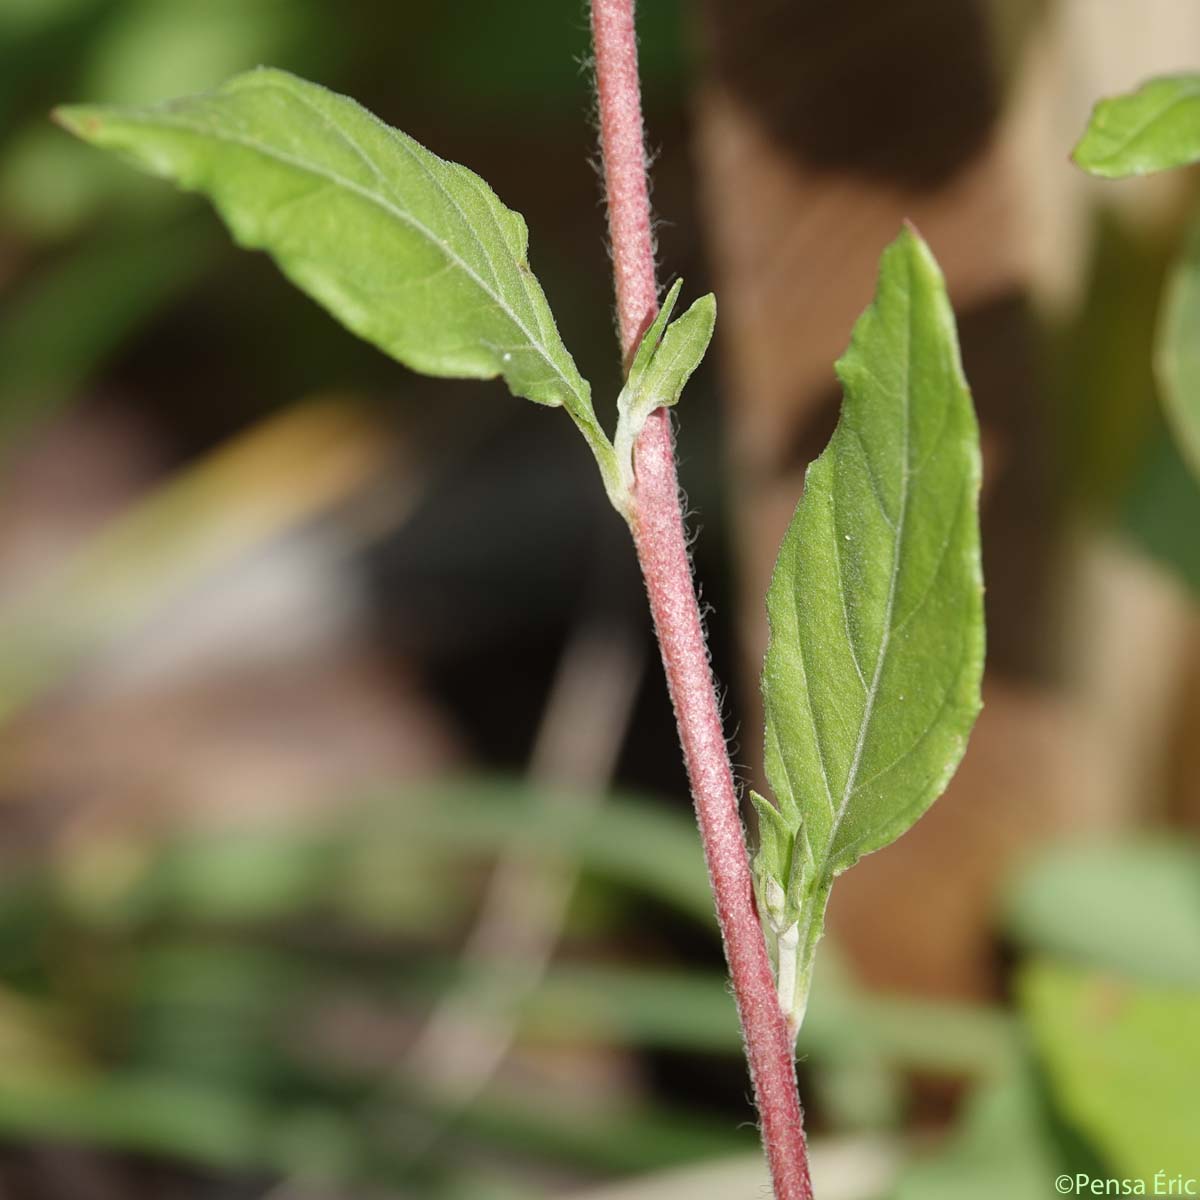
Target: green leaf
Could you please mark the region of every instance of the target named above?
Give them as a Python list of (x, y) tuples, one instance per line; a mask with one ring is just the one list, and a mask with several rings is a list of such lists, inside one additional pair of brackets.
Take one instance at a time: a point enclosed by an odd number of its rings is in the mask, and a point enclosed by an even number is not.
[(333, 14), (308, 1), (281, 4), (276, 0), (175, 0), (167, 6), (152, 0), (123, 0), (119, 11), (88, 40), (88, 63), (84, 79), (88, 92), (107, 103), (130, 104), (154, 102), (163, 95), (192, 93), (263, 62), (286, 61), (292, 64), (335, 61), (346, 31)]
[(1200, 1141), (1197, 1137), (1196, 1081), (1200, 1074), (1200, 990), (1138, 986), (1107, 976), (1040, 963), (1027, 969), (1018, 991), (1057, 1101), (1072, 1124), (1094, 1143), (1115, 1175), (1145, 1179), (1148, 1193), (1156, 1174), (1194, 1176), (1200, 1172)]
[(566, 407), (596, 453), (608, 485), (613, 483), (612, 450), (593, 414), (589, 389), (559, 337), (547, 300), (526, 261), (527, 232), (523, 217), (505, 207), (484, 181), (461, 165), (444, 161), (347, 98), (276, 69), (259, 69), (235, 77), (211, 93), (146, 107), (67, 107), (56, 110), (56, 120), (87, 141), (118, 152), (143, 168), (210, 197), (240, 245), (270, 252), (287, 277), (353, 331), (410, 368), (432, 375), (471, 378), (503, 376), (512, 392), (540, 404)]
[(978, 429), (960, 363), (953, 316), (940, 272), (926, 245), (907, 228), (884, 252), (874, 301), (857, 323), (849, 349), (836, 366), (846, 393), (841, 418), (828, 447), (808, 471), (804, 494), (785, 537), (768, 596), (770, 639), (763, 674), (766, 727), (766, 769), (782, 819), (794, 841), (789, 877), (775, 880), (787, 893), (784, 927), (799, 926), (799, 975), (793, 1014), (798, 1025), (831, 879), (864, 854), (886, 845), (910, 827), (944, 789), (960, 759), (980, 705), (984, 634), (977, 506), (980, 481)]
[(1091, 174), (1108, 178), (1142, 175), (1200, 161), (1200, 74), (1181, 74), (1152, 79), (1133, 92), (1102, 100), (1094, 108), (1083, 136), (1073, 151), (1073, 161)]
[(1172, 269), (1167, 285), (1156, 337), (1155, 362), (1164, 408), (1180, 448), (1194, 473), (1200, 478), (1200, 219), (1192, 227), (1184, 254)]
[(767, 799), (751, 789), (749, 795), (758, 816), (758, 847), (752, 865), (760, 912), (777, 935), (796, 918), (794, 913), (789, 916), (785, 883), (791, 878), (793, 853), (795, 848), (795, 832), (782, 813)]
[[(651, 968), (561, 963), (552, 967), (523, 1010), (523, 1027), (536, 1039), (560, 1038), (577, 1044), (581, 1037), (607, 1037), (620, 1044), (665, 1046), (704, 1052), (736, 1053), (742, 1044), (726, 978), (720, 973)], [(878, 1067), (912, 1068), (928, 1075), (993, 1078), (1012, 1070), (1020, 1046), (1017, 1025), (1002, 1012), (963, 1004), (929, 1002), (865, 992), (833, 972), (822, 972), (814, 992), (801, 1046), (807, 1062), (825, 1066), (868, 1062)]]
[(619, 422), (614, 446), (626, 495), (633, 486), (633, 448), (647, 418), (656, 408), (673, 406), (678, 402), (685, 384), (702, 360), (712, 336), (716, 314), (715, 297), (710, 293), (700, 298), (680, 317), (668, 326), (683, 282), (677, 279), (638, 347), (625, 384), (618, 398)]

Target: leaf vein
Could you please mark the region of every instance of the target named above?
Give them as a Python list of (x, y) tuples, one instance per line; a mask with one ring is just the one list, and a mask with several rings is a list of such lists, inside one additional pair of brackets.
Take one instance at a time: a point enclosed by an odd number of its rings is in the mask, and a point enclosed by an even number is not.
[(865, 469), (869, 484), (878, 509), (882, 518), (887, 526), (894, 534), (896, 530), (896, 525), (887, 510), (878, 478), (871, 463), (867, 444), (862, 434), (858, 429), (847, 425), (848, 430), (858, 441), (862, 450)]
[(905, 290), (906, 310), (906, 341), (904, 386), (901, 390), (903, 405), (902, 416), (904, 435), (901, 458), (902, 465), (900, 499), (895, 533), (893, 555), (881, 639), (873, 674), (867, 693), (860, 728), (842, 798), (832, 823), (826, 847), (826, 858), (832, 853), (837, 835), (853, 795), (867, 737), (874, 711), (891, 634), (891, 624), (899, 578), (910, 482), (910, 439), (913, 321), (912, 303), (913, 283), (911, 262), (906, 262), (910, 286)]
[(848, 647), (852, 664), (859, 681), (865, 692), (868, 687), (864, 673), (860, 665), (852, 631), (842, 567), (842, 551), (838, 533), (837, 510), (837, 488), (830, 489), (834, 510), (833, 514), (831, 539), (833, 546), (835, 568), (837, 575), (837, 586)]

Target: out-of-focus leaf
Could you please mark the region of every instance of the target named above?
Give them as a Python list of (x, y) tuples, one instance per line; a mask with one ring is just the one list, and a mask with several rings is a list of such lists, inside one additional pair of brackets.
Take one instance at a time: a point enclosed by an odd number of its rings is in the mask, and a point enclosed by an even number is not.
[[(340, 1177), (370, 1161), (373, 1170), (397, 1177), (397, 1165), (386, 1160), (404, 1149), (394, 1134), (399, 1120), (410, 1129), (423, 1101), (418, 1096), (399, 1114), (382, 1104), (376, 1106), (378, 1121), (364, 1120), (357, 1105), (347, 1112), (321, 1106), (287, 1108), (224, 1089), (185, 1084), (169, 1078), (128, 1073), (61, 1084), (6, 1080), (0, 1087), (0, 1129), (6, 1137), (57, 1140), (171, 1158), (204, 1166), (280, 1173), (300, 1180)], [(615, 1115), (538, 1107), (507, 1097), (487, 1098), (455, 1118), (460, 1137), (501, 1147), (506, 1153), (521, 1152), (605, 1170), (640, 1170), (748, 1150), (753, 1145), (753, 1131), (700, 1115), (649, 1107)]]
[[(10, 140), (0, 161), (0, 219), (11, 233), (26, 240), (60, 244), (100, 213), (133, 212), (151, 221), (186, 202), (184, 198), (165, 189), (146, 189), (140, 179), (112, 158), (95, 154), (84, 144), (65, 138), (40, 113), (37, 121)], [(122, 229), (111, 236), (124, 243), (128, 236)], [(189, 273), (185, 264), (180, 264), (184, 283)], [(153, 232), (145, 232), (142, 239), (157, 240)]]
[(814, 981), (809, 1013), (799, 1036), (800, 1053), (810, 1051), (825, 1060), (847, 1062), (865, 1059), (907, 1069), (952, 1076), (987, 1077), (1008, 1073), (1015, 1062), (1018, 1033), (1013, 1019), (1001, 1010), (978, 1005), (943, 1003), (868, 991), (859, 985), (835, 946), (825, 948), (823, 969)]
[(378, 796), (381, 835), (389, 826), (408, 844), (441, 844), (453, 847), (457, 853), (490, 852), (507, 843), (517, 828), (531, 853), (569, 854), (585, 870), (666, 901), (709, 927), (714, 921), (712, 897), (701, 857), (696, 852), (694, 821), (690, 811), (674, 810), (633, 796), (609, 796), (602, 805), (575, 805), (552, 802), (524, 782), (470, 779), (433, 788), (410, 788)]
[(360, 336), (415, 370), (440, 377), (504, 378), (513, 393), (541, 404), (566, 407), (592, 448), (612, 487), (612, 449), (594, 417), (588, 386), (561, 341), (546, 299), (527, 262), (528, 231), (521, 216), (505, 207), (485, 181), (461, 165), (445, 162), (350, 99), (281, 71), (261, 69), (235, 77), (214, 92), (147, 107), (76, 106), (57, 109), (57, 119), (78, 136), (211, 199), (240, 245), (268, 251), (289, 279)]
[(115, 1074), (67, 1082), (19, 1081), (8, 1078), (0, 1086), (0, 1128), (7, 1137), (55, 1140), (175, 1158), (204, 1166), (312, 1174), (313, 1161), (319, 1154), (325, 1169), (340, 1168), (351, 1155), (355, 1135), (351, 1124), (334, 1112), (303, 1110), (291, 1114), (274, 1112), (269, 1107), (230, 1090), (199, 1087), (164, 1076)]
[(1082, 966), (1110, 970), (1140, 981), (1200, 987), (1200, 848), (1179, 843), (1123, 842), (1110, 844), (1068, 845), (1046, 852), (1030, 863), (1010, 884), (1004, 904), (1004, 926), (1022, 949), (1065, 959)]
[[(569, 1200), (733, 1200), (737, 1198), (761, 1200), (771, 1194), (771, 1182), (766, 1162), (761, 1153), (706, 1162), (569, 1193)], [(825, 1200), (875, 1200), (884, 1194), (895, 1175), (903, 1152), (895, 1139), (875, 1136), (837, 1137), (812, 1139), (809, 1143), (809, 1161), (815, 1193)]]
[(31, 89), (36, 95), (47, 79), (57, 78), (83, 52), (113, 7), (110, 0), (3, 0), (0, 4), (0, 128), (5, 132), (12, 110), (29, 104)]
[(0, 987), (0, 1057), (5, 1063), (9, 1074), (25, 1078), (54, 1078), (77, 1069), (77, 1063), (60, 1030), (43, 1007), (8, 986)]
[(1146, 553), (1200, 594), (1200, 539), (1195, 535), (1200, 523), (1200, 483), (1180, 455), (1175, 440), (1163, 432), (1150, 446), (1121, 504), (1120, 519), (1122, 529)]
[(882, 256), (875, 299), (856, 326), (850, 347), (836, 367), (846, 393), (841, 420), (826, 451), (808, 470), (804, 493), (783, 543), (767, 599), (771, 634), (762, 678), (767, 726), (765, 762), (785, 835), (765, 841), (755, 864), (761, 911), (769, 914), (768, 933), (798, 935), (800, 970), (794, 1013), (800, 1014), (832, 876), (904, 833), (944, 789), (961, 757), (980, 705), (984, 634), (977, 503), (980, 483), (978, 428), (961, 367), (954, 321), (941, 273), (923, 240), (906, 228)]
[[(998, 1011), (964, 1005), (943, 1004), (865, 993), (827, 974), (814, 984), (810, 1011), (800, 1038), (799, 1054), (818, 1063), (872, 1060), (925, 1073), (985, 1077), (1006, 1073), (1018, 1051), (1018, 1034), (1012, 1021)], [(535, 1035), (576, 1038), (584, 1031), (620, 1042), (736, 1054), (741, 1048), (740, 1033), (724, 977), (643, 967), (637, 968), (558, 965), (551, 969), (541, 989), (531, 999), (524, 1019)]]
[[(6, 1079), (0, 1086), (0, 1130), (6, 1137), (46, 1139), (172, 1158), (203, 1166), (279, 1173), (299, 1180), (339, 1178), (366, 1165), (395, 1179), (403, 1171), (387, 1161), (405, 1149), (396, 1139), (397, 1121), (409, 1129), (422, 1108), (440, 1122), (444, 1118), (419, 1097), (406, 1097), (406, 1109), (396, 1113), (387, 1101), (372, 1108), (377, 1120), (364, 1120), (358, 1104), (344, 1110), (317, 1104), (289, 1107), (223, 1088), (197, 1086), (166, 1077), (127, 1072), (66, 1082)], [(620, 1114), (574, 1113), (500, 1097), (486, 1099), (456, 1117), (457, 1126), (470, 1140), (607, 1170), (640, 1170), (750, 1149), (754, 1133), (701, 1115), (649, 1107)]]
[[(1200, 478), (1200, 221), (1196, 221), (1190, 233), (1184, 253), (1171, 270), (1160, 315), (1156, 341), (1155, 363), (1165, 410), (1184, 456), (1195, 474)], [(1200, 124), (1200, 95), (1197, 96), (1196, 119)], [(1200, 128), (1196, 134), (1198, 149), (1200, 153)]]
[(123, 0), (98, 36), (90, 42), (82, 86), (86, 93), (110, 104), (148, 104), (166, 95), (203, 91), (219, 81), (268, 61), (284, 61), (295, 67), (300, 59), (311, 62), (318, 47), (323, 53), (343, 35), (344, 22), (323, 18), (319, 0), (174, 0), (168, 5), (156, 0)]
[[(579, 1111), (565, 1106), (534, 1105), (518, 1097), (492, 1093), (453, 1117), (456, 1125), (482, 1141), (503, 1149), (506, 1153), (521, 1152), (607, 1171), (639, 1171), (749, 1151), (756, 1136), (750, 1119), (741, 1125), (694, 1111), (683, 1111), (663, 1105), (624, 1105), (620, 1112)], [(440, 1120), (445, 1117), (422, 1097), (405, 1097)], [(383, 1109), (381, 1119), (395, 1122)]]
[[(147, 0), (123, 0), (119, 5), (96, 0), (4, 0), (0, 5), (0, 68), (7, 50), (19, 61), (21, 39), (97, 10), (98, 18), (59, 51), (59, 59), (77, 75), (82, 92), (108, 104), (145, 104), (166, 95), (202, 90), (263, 62), (284, 61), (293, 66), (315, 66), (328, 60), (346, 34), (347, 22), (336, 19), (316, 0)], [(46, 119), (44, 105), (38, 104), (26, 129), (8, 144), (0, 168), (0, 201), (6, 217), (43, 236), (67, 233), (102, 203), (117, 201), (127, 210), (178, 202), (178, 197), (144, 188), (129, 171), (63, 138)]]
[[(455, 856), (489, 854), (506, 845), (515, 823), (530, 831), (543, 827), (542, 815), (558, 808), (518, 782), (482, 779), (417, 792), (415, 802), (399, 791), (378, 807), (344, 812), (336, 828), (264, 829), (197, 836), (158, 849), (142, 848), (143, 869), (128, 878), (126, 895), (109, 897), (98, 928), (110, 936), (115, 912), (130, 930), (193, 924), (250, 930), (265, 923), (302, 922), (319, 912), (342, 928), (428, 931), (436, 925), (413, 925), (408, 899), (394, 895), (386, 912), (373, 906), (364, 914), (354, 889), (365, 853), (378, 854), (394, 874), (403, 875), (418, 861), (429, 867), (421, 882), (455, 921), (470, 898)], [(723, 976), (651, 968), (558, 963), (522, 1011), (521, 1026), (533, 1037), (589, 1038), (737, 1054), (740, 1044), (735, 1011)], [(872, 1061), (939, 1074), (985, 1076), (1005, 1072), (1015, 1055), (1012, 1021), (996, 1010), (867, 994), (837, 970), (828, 970), (816, 985), (800, 1051), (819, 1062)], [(337, 983), (320, 960), (217, 944), (210, 948), (188, 943), (145, 948), (128, 967), (144, 1001), (165, 1012), (175, 1004), (216, 1012), (221, 994), (250, 1001), (269, 992), (316, 997)], [(592, 822), (552, 826), (548, 837), (533, 840), (531, 851), (570, 856), (588, 871), (614, 879), (671, 903), (680, 902), (673, 884), (663, 888), (651, 866), (677, 856), (693, 875), (699, 917), (708, 920), (711, 904), (694, 851), (692, 819), (631, 798), (608, 799)], [(422, 1005), (458, 977), (445, 963), (406, 971), (399, 993)], [(644, 869), (618, 861), (635, 836), (651, 851)], [(65, 910), (81, 930), (97, 927), (96, 904)], [(389, 976), (364, 965), (369, 990)], [(427, 910), (418, 903), (414, 914), (426, 922)]]
[(1054, 1186), (1055, 1177), (1066, 1169), (1066, 1162), (1049, 1133), (1035, 1085), (1026, 1071), (980, 1088), (969, 1100), (961, 1126), (938, 1154), (916, 1158), (903, 1172), (891, 1200), (1043, 1200)]
[(423, 919), (435, 919), (429, 906), (455, 915), (471, 897), (461, 884), (463, 860), (489, 856), (509, 845), (516, 829), (531, 853), (570, 858), (590, 874), (657, 898), (711, 928), (713, 905), (690, 811), (676, 811), (641, 797), (617, 794), (598, 806), (565, 804), (523, 781), (483, 776), (379, 790), (351, 811), (342, 805), (343, 820), (334, 831), (320, 826), (267, 827), (200, 834), (156, 848), (145, 844), (128, 847), (123, 857), (138, 862), (101, 893), (74, 876), (89, 869), (67, 854), (56, 868), (59, 900), (75, 919), (95, 927), (135, 926), (161, 920), (227, 923), (251, 923), (299, 916), (320, 908), (353, 923), (407, 929), (413, 911)]
[(806, 1103), (820, 1110), (829, 1127), (844, 1135), (895, 1130), (902, 1126), (909, 1099), (905, 1078), (889, 1064), (868, 1053), (816, 1062), (815, 1058), (807, 1074), (812, 1081), (806, 1090)]
[[(768, 1168), (763, 1155), (759, 1153), (671, 1169), (644, 1176), (570, 1193), (569, 1200), (728, 1200), (734, 1196), (764, 1197), (770, 1194), (771, 1182)], [(822, 1186), (822, 1195), (828, 1194)]]
[(575, 1040), (582, 1034), (619, 1044), (646, 1045), (710, 1053), (737, 1054), (741, 1047), (740, 1031), (725, 977), (714, 973), (673, 971), (650, 967), (588, 966), (553, 965), (541, 987), (530, 997), (523, 1014), (523, 1024), (534, 1036)]
[(1117, 1176), (1144, 1179), (1148, 1190), (1156, 1173), (1194, 1178), (1200, 1173), (1198, 1078), (1200, 1074), (1200, 990), (1156, 987), (1040, 962), (1027, 968), (1020, 983), (1020, 996), (1055, 1095), (1069, 1121), (1089, 1137)]
[(1191, 163), (1200, 159), (1200, 74), (1180, 74), (1152, 79), (1133, 92), (1099, 101), (1093, 110), (1085, 133), (1073, 151), (1074, 162), (1091, 174), (1111, 178), (1145, 174)]
[(295, 1011), (304, 1002), (313, 964), (302, 956), (224, 941), (209, 945), (200, 940), (149, 947), (128, 960), (118, 984), (129, 993), (122, 1050), (126, 1064), (196, 1083), (240, 1087), (268, 1086), (285, 1054), (285, 1040)]
[(1096, 219), (1091, 261), (1080, 311), (1050, 347), (1048, 364), (1055, 394), (1053, 406), (1056, 429), (1055, 461), (1058, 479), (1069, 502), (1108, 515), (1125, 494), (1159, 422), (1152, 365), (1156, 315), (1169, 258), (1162, 240), (1145, 237), (1105, 212)]
[[(515, 121), (552, 123), (564, 113), (576, 114), (586, 99), (587, 84), (577, 65), (592, 52), (586, 21), (562, 6), (559, 0), (527, 0), (509, 11), (486, 0), (473, 0), (453, 8), (434, 5), (404, 16), (420, 41), (418, 51), (407, 45), (389, 57), (401, 66), (414, 95), (428, 97), (438, 112), (467, 113), (463, 121), (495, 120), (497, 111)], [(664, 92), (678, 105), (686, 84), (686, 6), (679, 0), (657, 0), (638, 11), (639, 69), (647, 102), (652, 105)], [(498, 43), (506, 47), (504, 56), (494, 53)]]
[(190, 226), (107, 238), (86, 244), (56, 266), (43, 273), (26, 292), (9, 301), (0, 324), (0, 445), (55, 409), (169, 297), (186, 287), (202, 268), (214, 242), (207, 233)]
[(101, 0), (4, 0), (0, 5), (0, 37), (11, 39), (26, 37), (63, 23), (79, 14), (98, 6)]
[[(393, 1014), (401, 1027), (453, 983), (472, 984), (486, 1014), (491, 975), (476, 971), (465, 974), (453, 961), (419, 959), (398, 971), (376, 952), (352, 958), (342, 949), (331, 959), (314, 950), (286, 950), (209, 934), (205, 936), (151, 942), (119, 962), (120, 1015), (108, 1019), (128, 1023), (128, 1031), (116, 1034), (125, 1054), (149, 1071), (167, 1066), (197, 1082), (251, 1081), (290, 1057), (329, 1070), (329, 1056), (297, 1036), (299, 1013), (356, 997), (365, 1009)], [(592, 1042), (737, 1056), (742, 1044), (726, 979), (718, 973), (561, 962), (550, 967), (545, 978), (521, 1005), (517, 1028), (532, 1041)], [(861, 993), (828, 984), (815, 986), (811, 1021), (807, 1023), (799, 1053), (817, 1069), (872, 1064), (893, 1071), (916, 1070), (928, 1075), (985, 1079), (1007, 1073), (1019, 1051), (1015, 1024), (999, 1011)], [(947, 1032), (942, 1044), (935, 1039), (939, 1027)]]
[(1012, 1069), (1020, 1039), (1015, 1023), (1002, 1011), (977, 1005), (940, 1003), (859, 991), (850, 995), (814, 986), (812, 1007), (813, 1043), (824, 1041), (826, 1054), (833, 1054), (830, 1044), (836, 1036), (852, 1043), (857, 1035), (857, 1045), (844, 1049), (873, 1053), (897, 1065), (932, 1074), (983, 1076), (1002, 1076)]
[(155, 898), (161, 912), (204, 922), (280, 920), (325, 906), (335, 897), (338, 865), (334, 847), (311, 830), (300, 832), (275, 829), (255, 831), (237, 830), (207, 836), (172, 848), (162, 858), (146, 881), (147, 899)]

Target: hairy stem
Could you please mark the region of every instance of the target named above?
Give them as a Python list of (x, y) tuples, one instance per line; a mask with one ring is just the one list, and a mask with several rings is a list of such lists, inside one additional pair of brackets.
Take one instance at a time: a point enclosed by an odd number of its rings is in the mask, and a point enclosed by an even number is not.
[[(654, 620), (696, 810), (744, 1039), (776, 1200), (811, 1200), (812, 1194), (794, 1064), (793, 1039), (780, 1004), (756, 910), (737, 797), (688, 558), (668, 411), (660, 408), (648, 420), (635, 447), (635, 480), (630, 522)], [(632, 0), (591, 0), (602, 152), (619, 327), (626, 364), (658, 308), (644, 144)]]

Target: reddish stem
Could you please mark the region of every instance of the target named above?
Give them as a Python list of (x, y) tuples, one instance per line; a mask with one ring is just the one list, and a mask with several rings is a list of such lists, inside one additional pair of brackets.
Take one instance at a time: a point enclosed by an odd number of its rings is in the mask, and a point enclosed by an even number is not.
[[(634, 539), (648, 594), (693, 795), (745, 1044), (776, 1200), (811, 1200), (812, 1194), (794, 1064), (793, 1040), (778, 1002), (766, 946), (757, 917), (738, 803), (688, 558), (669, 416), (664, 408), (650, 416), (635, 447), (635, 483), (631, 519)], [(632, 0), (592, 0), (592, 28), (595, 50), (601, 139), (618, 315), (623, 354), (627, 363), (658, 308)]]

